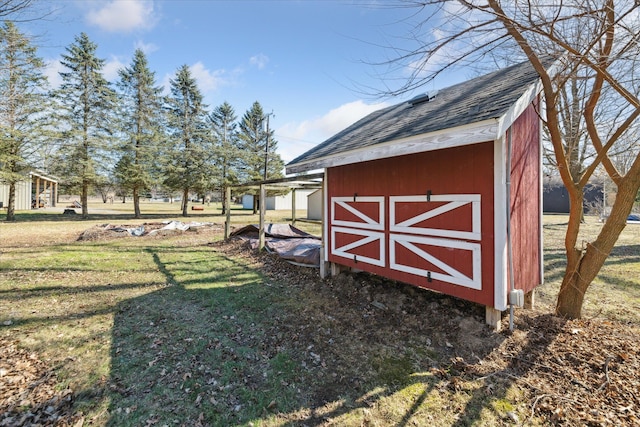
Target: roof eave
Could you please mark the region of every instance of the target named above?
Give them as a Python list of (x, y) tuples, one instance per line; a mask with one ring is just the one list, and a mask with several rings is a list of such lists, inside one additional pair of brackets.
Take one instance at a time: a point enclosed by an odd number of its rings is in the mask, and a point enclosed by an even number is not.
[(505, 134), (515, 121), (529, 106), (538, 96), (542, 89), (542, 82), (538, 79), (536, 83), (530, 85), (527, 89), (509, 109), (499, 118), (498, 122), (497, 137), (499, 137)]
[(504, 116), (499, 119), (491, 119), (457, 127), (395, 140), (388, 141), (383, 143), (358, 149), (291, 164), (286, 165), (286, 174), (292, 174), (367, 161), (437, 150), (492, 141), (498, 138), (499, 123)]
[(33, 176), (46, 179), (46, 180), (57, 183), (59, 182), (59, 177), (58, 177), (54, 175), (48, 174), (38, 169), (31, 169), (29, 172), (30, 177), (34, 177)]

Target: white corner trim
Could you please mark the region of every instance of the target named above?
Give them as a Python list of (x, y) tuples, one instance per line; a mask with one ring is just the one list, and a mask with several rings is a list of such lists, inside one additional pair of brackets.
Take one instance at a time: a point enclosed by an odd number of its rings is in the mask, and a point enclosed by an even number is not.
[(328, 197), (328, 187), (327, 180), (328, 172), (325, 168), (324, 172), (325, 176), (322, 183), (322, 220), (323, 234), (322, 239), (323, 245), (324, 257), (325, 261), (329, 261), (329, 248), (327, 244), (329, 235), (329, 222), (330, 224), (328, 213), (329, 208)]
[(505, 138), (504, 135), (494, 142), (494, 243), (495, 247), (494, 254), (494, 307), (496, 310), (503, 311), (507, 309), (507, 280), (508, 276), (506, 222), (506, 203), (507, 199), (506, 190), (506, 155)]

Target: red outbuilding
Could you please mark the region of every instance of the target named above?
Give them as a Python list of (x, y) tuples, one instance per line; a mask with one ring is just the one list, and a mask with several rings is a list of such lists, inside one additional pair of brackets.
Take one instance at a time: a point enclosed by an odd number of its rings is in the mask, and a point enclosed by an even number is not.
[(372, 113), (289, 163), (287, 174), (324, 169), (324, 198), (323, 255), (334, 273), (345, 267), (356, 269), (479, 303), (487, 307), (487, 322), (498, 328), (501, 312), (533, 291), (543, 280), (542, 263), (541, 120), (539, 116), (539, 77), (528, 61)]

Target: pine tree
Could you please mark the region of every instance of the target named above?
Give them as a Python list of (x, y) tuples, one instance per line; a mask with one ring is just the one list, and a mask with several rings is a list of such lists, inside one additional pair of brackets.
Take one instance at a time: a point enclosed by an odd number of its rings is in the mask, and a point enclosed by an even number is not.
[(7, 212), (7, 220), (14, 220), (15, 208), (16, 183), (24, 179), (30, 166), (30, 162), (39, 145), (43, 143), (43, 122), (45, 117), (42, 113), (47, 106), (45, 91), (48, 83), (44, 74), (44, 63), (37, 55), (36, 49), (25, 35), (21, 33), (13, 23), (7, 21), (0, 29), (0, 181), (7, 183), (9, 188)]
[(115, 168), (116, 179), (123, 190), (132, 192), (135, 218), (140, 218), (140, 192), (150, 188), (153, 182), (154, 175), (155, 159), (158, 153), (158, 144), (163, 135), (161, 126), (162, 122), (160, 88), (156, 86), (155, 73), (149, 69), (146, 56), (142, 50), (138, 49), (135, 53), (131, 66), (119, 71), (120, 81), (119, 80), (122, 131), (124, 138), (124, 143), (120, 148), (121, 156)]
[[(239, 137), (241, 141), (240, 146), (242, 154), (241, 159), (242, 165), (240, 169), (242, 181), (260, 181), (264, 179), (274, 179), (283, 177), (284, 163), (277, 151), (277, 142), (273, 136), (274, 131), (270, 129), (266, 130), (266, 125), (268, 118), (264, 113), (261, 104), (256, 101), (243, 117), (240, 126)], [(254, 214), (257, 210), (257, 205), (254, 193)]]
[(217, 173), (220, 178), (219, 187), (221, 191), (222, 207), (223, 216), (227, 210), (225, 193), (228, 186), (237, 183), (237, 169), (239, 165), (238, 159), (240, 155), (239, 143), (237, 125), (237, 118), (233, 108), (229, 103), (225, 102), (213, 111), (209, 117), (212, 130), (214, 137), (214, 148), (215, 162)]
[(109, 156), (110, 143), (114, 121), (112, 113), (116, 105), (115, 94), (102, 74), (105, 61), (96, 57), (97, 46), (82, 32), (66, 50), (68, 54), (63, 54), (61, 64), (69, 70), (60, 73), (63, 83), (55, 95), (60, 104), (61, 119), (64, 126), (59, 162), (60, 171), (67, 180), (69, 189), (80, 191), (83, 217), (88, 217), (88, 195), (91, 187), (98, 179), (101, 168), (106, 170), (110, 161)]
[(207, 152), (210, 144), (210, 136), (206, 120), (207, 115), (206, 106), (203, 102), (203, 97), (188, 67), (184, 65), (178, 69), (175, 79), (170, 80), (171, 88), (171, 94), (167, 99), (167, 122), (169, 133), (169, 146), (165, 156), (165, 185), (171, 189), (182, 191), (182, 216), (187, 216), (188, 199), (190, 191), (204, 192), (209, 186), (211, 171), (210, 157)]

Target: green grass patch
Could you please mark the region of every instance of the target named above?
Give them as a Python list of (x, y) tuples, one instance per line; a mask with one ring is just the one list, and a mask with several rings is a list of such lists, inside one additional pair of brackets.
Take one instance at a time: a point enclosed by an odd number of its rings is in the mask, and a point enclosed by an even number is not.
[[(627, 322), (640, 323), (640, 224), (628, 224), (621, 234), (618, 241), (595, 280), (590, 286), (585, 297), (583, 312), (583, 317), (603, 317)], [(544, 244), (545, 284), (537, 290), (541, 306), (553, 308), (565, 271), (566, 263), (564, 240), (568, 218), (564, 215), (550, 215), (544, 217)], [(581, 226), (580, 242), (592, 241), (602, 229), (602, 223), (594, 216), (585, 216), (585, 221)]]
[[(163, 212), (147, 213), (148, 217), (136, 221), (123, 212), (85, 220), (72, 220), (53, 214), (20, 214), (18, 223), (0, 223), (0, 335), (35, 353), (50, 365), (62, 390), (68, 386), (74, 390), (74, 411), (81, 411), (87, 424), (101, 426), (175, 425), (254, 426), (339, 425), (343, 426), (454, 425), (508, 425), (507, 413), (511, 413), (536, 426), (538, 418), (529, 419), (530, 402), (517, 387), (507, 382), (495, 385), (442, 368), (468, 343), (456, 343), (462, 318), (474, 316), (455, 301), (418, 292), (409, 294), (419, 305), (404, 304), (396, 311), (372, 307), (367, 295), (376, 300), (400, 291), (371, 284), (372, 278), (357, 277), (346, 283), (322, 283), (303, 287), (307, 272), (294, 277), (264, 276), (245, 257), (228, 255), (212, 244), (221, 238), (220, 233), (185, 233), (159, 238), (125, 238), (95, 241), (76, 241), (81, 231), (106, 222), (134, 224), (161, 219)], [(587, 296), (586, 315), (600, 315), (640, 323), (640, 259), (638, 250), (640, 227), (628, 228)], [(544, 307), (553, 305), (564, 263), (562, 244), (564, 226), (563, 217), (545, 218), (545, 285), (540, 288), (539, 300)], [(223, 217), (211, 212), (189, 218), (220, 223)], [(599, 224), (588, 221), (585, 232), (597, 233)], [(250, 214), (234, 212), (249, 222), (258, 222)], [(424, 312), (433, 303), (436, 307), (430, 318), (426, 320)], [(474, 354), (480, 360), (487, 354)]]
[(374, 359), (372, 365), (378, 372), (378, 377), (381, 382), (389, 386), (396, 387), (404, 386), (406, 384), (410, 381), (410, 376), (414, 371), (413, 362), (407, 357), (385, 356), (387, 357), (378, 358)]

